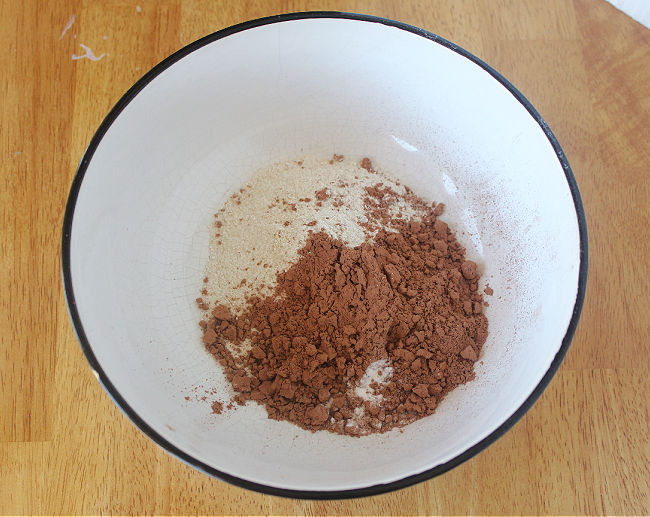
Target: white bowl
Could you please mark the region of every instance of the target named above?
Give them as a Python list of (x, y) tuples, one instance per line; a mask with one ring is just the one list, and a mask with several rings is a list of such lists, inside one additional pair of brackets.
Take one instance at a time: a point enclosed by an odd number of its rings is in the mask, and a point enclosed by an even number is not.
[[(63, 274), (70, 313), (83, 349), (94, 372), (116, 403), (142, 431), (165, 449), (196, 468), (241, 486), (278, 495), (319, 498), (367, 495), (399, 488), (440, 474), (478, 453), (510, 428), (534, 402), (559, 366), (574, 332), (584, 297), (587, 271), (587, 238), (584, 214), (575, 180), (558, 142), (535, 109), (508, 81), (479, 59), (440, 37), (409, 25), (363, 15), (319, 12), (291, 14), (252, 21), (214, 33), (180, 50), (152, 69), (124, 95), (97, 130), (80, 164), (66, 208), (63, 239)], [(329, 157), (336, 152), (354, 160), (368, 155), (376, 166), (396, 176), (426, 198), (447, 203), (446, 217), (473, 259), (485, 266), (483, 278), (495, 291), (488, 299), (489, 336), (476, 369), (476, 380), (454, 390), (433, 415), (389, 433), (358, 438), (302, 430), (292, 424), (267, 419), (263, 408), (254, 404), (217, 416), (195, 395), (214, 390), (208, 400), (228, 397), (230, 392), (221, 370), (202, 345), (195, 299), (201, 289), (213, 212), (262, 165), (305, 156)]]

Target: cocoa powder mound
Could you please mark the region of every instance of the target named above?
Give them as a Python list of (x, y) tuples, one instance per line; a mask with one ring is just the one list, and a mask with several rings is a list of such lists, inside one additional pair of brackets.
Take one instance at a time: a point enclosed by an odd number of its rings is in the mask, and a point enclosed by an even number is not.
[[(465, 251), (439, 216), (444, 206), (429, 207), (421, 220), (386, 219), (384, 209), (396, 194), (378, 185), (367, 191), (366, 210), (386, 228), (360, 246), (350, 248), (324, 232), (311, 232), (306, 244), (299, 252), (299, 260), (278, 276), (273, 294), (249, 296), (245, 310), (235, 317), (223, 304), (213, 308), (210, 319), (202, 322), (204, 344), (221, 364), (237, 395), (234, 400), (242, 405), (251, 399), (264, 406), (270, 418), (290, 421), (307, 430), (325, 430), (355, 436), (391, 430), (433, 413), (442, 398), (457, 386), (474, 378), (473, 366), (486, 339), (488, 323), (482, 311), (484, 301), (478, 290), (479, 275), (475, 262), (465, 260)], [(412, 201), (423, 202), (410, 193)]]

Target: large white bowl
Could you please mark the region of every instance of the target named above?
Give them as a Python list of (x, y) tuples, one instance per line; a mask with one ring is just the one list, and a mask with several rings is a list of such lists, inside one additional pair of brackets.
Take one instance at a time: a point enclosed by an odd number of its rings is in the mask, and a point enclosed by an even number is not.
[[(95, 374), (118, 405), (140, 429), (162, 447), (198, 469), (238, 485), (273, 494), (315, 498), (360, 496), (395, 489), (435, 476), (470, 458), (508, 430), (534, 402), (559, 366), (575, 330), (585, 292), (587, 268), (587, 236), (583, 209), (574, 177), (557, 140), (532, 105), (501, 75), (477, 58), (438, 36), (402, 23), (357, 14), (311, 12), (285, 15), (248, 22), (214, 33), (178, 51), (151, 70), (124, 95), (97, 130), (79, 166), (66, 209), (63, 237), (63, 275), (70, 312), (81, 345)], [(476, 369), (476, 380), (453, 391), (433, 415), (390, 433), (359, 438), (304, 431), (291, 424), (267, 419), (263, 409), (255, 404), (216, 416), (196, 395), (195, 387), (216, 392), (209, 400), (228, 397), (230, 390), (219, 367), (202, 345), (195, 299), (200, 290), (207, 257), (212, 216), (228, 196), (261, 167), (277, 161), (310, 156), (329, 157), (335, 152), (354, 160), (366, 156), (429, 199), (447, 203), (446, 218), (472, 257), (485, 267), (483, 279), (495, 290), (487, 309), (489, 336)]]

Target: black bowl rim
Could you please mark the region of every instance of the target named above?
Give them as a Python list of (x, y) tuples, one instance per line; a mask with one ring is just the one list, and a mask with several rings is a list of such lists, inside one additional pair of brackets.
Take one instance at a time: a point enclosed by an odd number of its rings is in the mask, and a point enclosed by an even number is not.
[[(543, 392), (558, 369), (568, 349), (578, 323), (586, 292), (588, 262), (588, 240), (585, 214), (577, 184), (567, 159), (557, 139), (547, 124), (530, 102), (502, 75), (482, 60), (451, 42), (426, 30), (401, 22), (369, 15), (334, 11), (309, 11), (283, 14), (247, 21), (218, 31), (197, 40), (177, 51), (156, 65), (130, 88), (119, 100), (104, 119), (92, 138), (81, 160), (71, 187), (65, 211), (62, 235), (62, 273), (65, 293), (69, 311), (81, 347), (92, 369), (97, 373), (98, 379), (113, 400), (140, 430), (165, 450), (196, 469), (237, 486), (266, 494), (301, 499), (342, 499), (376, 495), (404, 488), (440, 475), (466, 461), (486, 448), (512, 427), (528, 410)], [(479, 66), (499, 82), (522, 104), (543, 130), (554, 150), (563, 169), (574, 202), (580, 237), (580, 262), (577, 293), (572, 316), (560, 348), (543, 378), (524, 402), (511, 416), (487, 437), (447, 462), (417, 474), (384, 484), (379, 484), (361, 488), (327, 491), (285, 489), (249, 481), (220, 471), (204, 463), (170, 443), (146, 423), (130, 406), (111, 382), (99, 363), (86, 336), (77, 308), (73, 289), (70, 262), (71, 230), (76, 202), (85, 173), (96, 149), (109, 128), (121, 112), (136, 95), (159, 74), (182, 58), (205, 45), (239, 32), (265, 25), (289, 21), (315, 18), (345, 19), (381, 24), (403, 30), (417, 35), (448, 48)]]

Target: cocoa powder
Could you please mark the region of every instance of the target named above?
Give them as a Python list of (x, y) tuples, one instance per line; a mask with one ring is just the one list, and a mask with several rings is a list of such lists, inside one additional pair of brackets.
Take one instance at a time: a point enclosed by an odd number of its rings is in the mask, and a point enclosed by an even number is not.
[[(235, 316), (225, 305), (217, 305), (202, 324), (204, 344), (222, 366), (237, 395), (233, 399), (242, 405), (251, 400), (264, 406), (270, 418), (290, 421), (305, 429), (357, 435), (388, 431), (433, 413), (442, 398), (455, 387), (474, 378), (473, 367), (487, 336), (487, 321), (478, 287), (479, 274), (475, 263), (465, 259), (465, 251), (445, 222), (438, 218), (445, 206), (429, 206), (420, 220), (409, 220), (388, 216), (387, 208), (399, 195), (379, 184), (366, 190), (365, 208), (370, 226), (384, 228), (360, 246), (349, 247), (324, 232), (312, 230), (297, 262), (278, 276), (272, 295), (249, 295), (244, 311)], [(408, 190), (402, 197), (422, 208), (425, 203)], [(360, 166), (372, 170), (371, 160), (365, 159)], [(326, 192), (317, 192), (316, 199), (324, 198)]]

